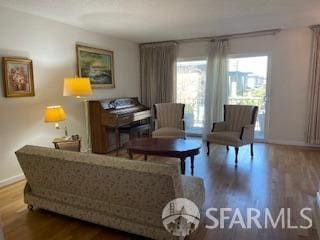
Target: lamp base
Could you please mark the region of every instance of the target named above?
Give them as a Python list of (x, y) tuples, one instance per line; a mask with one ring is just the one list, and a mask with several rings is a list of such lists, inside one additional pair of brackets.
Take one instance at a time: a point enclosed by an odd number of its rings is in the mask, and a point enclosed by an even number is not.
[(66, 125), (65, 127), (65, 132), (64, 130), (65, 134), (65, 137), (68, 137), (68, 130)]

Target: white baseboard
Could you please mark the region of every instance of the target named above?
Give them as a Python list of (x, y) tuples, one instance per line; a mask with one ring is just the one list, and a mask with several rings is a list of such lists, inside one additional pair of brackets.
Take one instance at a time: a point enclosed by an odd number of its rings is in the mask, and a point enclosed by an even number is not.
[(14, 176), (0, 181), (0, 188), (11, 184), (25, 179), (25, 178), (24, 174), (21, 174)]
[(300, 141), (294, 141), (278, 140), (266, 140), (266, 143), (274, 144), (285, 145), (294, 146), (305, 147), (320, 148), (320, 145), (312, 144), (308, 144), (304, 142)]

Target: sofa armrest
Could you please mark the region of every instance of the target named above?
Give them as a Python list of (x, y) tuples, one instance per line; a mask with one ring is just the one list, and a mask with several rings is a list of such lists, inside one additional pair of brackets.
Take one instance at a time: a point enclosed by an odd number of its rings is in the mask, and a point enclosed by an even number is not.
[(214, 122), (212, 126), (212, 128), (211, 132), (213, 132), (224, 131), (226, 128), (226, 122)]
[(254, 133), (255, 125), (251, 124), (252, 125), (247, 125), (243, 127), (242, 128), (241, 134), (240, 135), (240, 139), (245, 143), (249, 143), (253, 142), (254, 138)]
[(204, 203), (205, 199), (205, 191), (203, 179), (197, 177), (185, 176), (182, 175), (181, 177), (182, 187), (184, 195), (184, 198), (186, 198), (192, 201), (201, 209)]

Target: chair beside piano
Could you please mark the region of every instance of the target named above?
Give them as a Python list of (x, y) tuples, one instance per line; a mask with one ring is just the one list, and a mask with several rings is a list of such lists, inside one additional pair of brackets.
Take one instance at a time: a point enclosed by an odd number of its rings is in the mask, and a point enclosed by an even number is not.
[(92, 153), (106, 153), (120, 148), (121, 144), (121, 133), (128, 133), (131, 139), (137, 132), (139, 136), (140, 133), (148, 131), (150, 135), (151, 127), (150, 120), (151, 116), (151, 112), (149, 108), (141, 104), (137, 98), (113, 98), (115, 99), (89, 100), (89, 112), (91, 136)]

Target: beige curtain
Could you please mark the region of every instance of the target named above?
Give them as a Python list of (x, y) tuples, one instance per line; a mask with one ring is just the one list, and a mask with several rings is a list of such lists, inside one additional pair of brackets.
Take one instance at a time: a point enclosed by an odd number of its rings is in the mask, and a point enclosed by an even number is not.
[(141, 91), (142, 103), (150, 107), (157, 103), (173, 102), (174, 98), (174, 91), (176, 62), (176, 58), (177, 44), (173, 42), (168, 43), (156, 44), (145, 44), (140, 46), (141, 74)]
[(227, 75), (227, 57), (228, 49), (229, 45), (228, 40), (217, 40), (213, 42), (210, 42), (209, 51), (209, 55), (207, 65), (207, 78), (206, 83), (205, 106), (205, 119), (204, 136), (211, 131), (212, 126), (213, 122), (218, 122), (223, 120), (223, 105), (227, 103), (228, 78)]
[(311, 29), (313, 32), (313, 38), (311, 58), (310, 77), (308, 96), (309, 97), (308, 102), (307, 112), (306, 133), (306, 142), (312, 144), (320, 144), (320, 25), (311, 27)]

